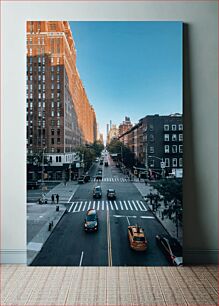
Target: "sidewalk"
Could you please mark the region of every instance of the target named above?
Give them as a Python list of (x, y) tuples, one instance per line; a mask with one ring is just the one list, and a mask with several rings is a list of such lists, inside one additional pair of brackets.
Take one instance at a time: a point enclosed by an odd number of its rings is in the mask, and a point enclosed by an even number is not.
[[(69, 203), (71, 199), (77, 190), (78, 188), (78, 182), (74, 181), (70, 181), (66, 182), (66, 184), (62, 182), (49, 191), (50, 192), (45, 193), (45, 198), (47, 201), (47, 203), (51, 203), (52, 204), (51, 198), (52, 194), (57, 195), (55, 194), (59, 194), (59, 204)], [(56, 202), (56, 197), (55, 199), (55, 204)]]
[[(27, 203), (27, 263), (29, 266), (40, 251), (46, 241), (49, 237), (56, 226), (66, 212), (66, 207), (61, 204), (69, 203), (78, 188), (77, 182), (72, 181), (65, 184), (63, 182), (57, 185), (52, 189), (48, 192), (44, 194), (46, 200), (48, 204)], [(51, 204), (51, 198), (52, 194), (59, 194), (59, 204)], [(55, 211), (57, 206), (59, 206), (59, 211)], [(49, 226), (51, 227), (49, 230)], [(55, 200), (56, 203), (56, 197)]]
[[(163, 211), (165, 207), (163, 201), (161, 201), (158, 203), (162, 205), (156, 210), (158, 211), (154, 212), (152, 210), (152, 205), (148, 204), (148, 206), (157, 219), (163, 226), (170, 235), (178, 240), (181, 245), (183, 244), (183, 234), (182, 227), (179, 223), (178, 228), (178, 238), (177, 235), (177, 229), (174, 220), (170, 220), (166, 215), (162, 220), (162, 211)], [(158, 193), (156, 192), (158, 191), (148, 184), (149, 185), (147, 185), (140, 183), (135, 182), (134, 184), (141, 194), (144, 197), (151, 193), (154, 194)]]

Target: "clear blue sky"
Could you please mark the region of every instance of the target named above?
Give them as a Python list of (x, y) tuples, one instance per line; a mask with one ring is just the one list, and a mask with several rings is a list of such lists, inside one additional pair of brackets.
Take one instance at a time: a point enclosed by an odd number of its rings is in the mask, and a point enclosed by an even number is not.
[(69, 22), (75, 43), (77, 52), (76, 64), (90, 102), (94, 107), (99, 125), (100, 131), (106, 135), (106, 125), (110, 120), (117, 125), (123, 121), (125, 116), (130, 116), (132, 123), (137, 123), (140, 118), (150, 114), (155, 114), (166, 115), (177, 112), (182, 113), (182, 22)]

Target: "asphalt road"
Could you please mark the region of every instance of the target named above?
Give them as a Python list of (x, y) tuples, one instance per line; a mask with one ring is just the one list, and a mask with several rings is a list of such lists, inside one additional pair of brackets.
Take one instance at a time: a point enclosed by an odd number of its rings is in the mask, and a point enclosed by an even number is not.
[[(102, 167), (103, 171), (103, 179), (100, 183), (93, 180), (88, 183), (80, 185), (69, 204), (66, 205), (68, 212), (61, 220), (53, 232), (32, 264), (34, 266), (118, 266), (168, 266), (169, 264), (162, 252), (156, 244), (155, 238), (156, 234), (166, 232), (162, 226), (148, 209), (147, 205), (142, 199), (141, 195), (132, 182), (129, 182), (119, 168), (118, 169), (107, 155), (105, 158), (109, 159), (109, 167), (100, 166), (97, 162), (91, 169), (91, 176), (95, 176), (98, 168)], [(127, 226), (137, 224), (143, 227), (148, 241), (148, 248), (146, 252), (137, 252), (130, 249), (127, 233)], [(99, 228), (97, 233), (86, 233), (83, 229), (83, 223), (86, 211), (90, 208), (97, 209), (99, 220)], [(92, 196), (93, 187), (99, 185), (101, 186), (103, 195), (101, 200), (94, 200)], [(116, 201), (107, 201), (106, 193), (108, 188), (116, 189), (117, 197)]]

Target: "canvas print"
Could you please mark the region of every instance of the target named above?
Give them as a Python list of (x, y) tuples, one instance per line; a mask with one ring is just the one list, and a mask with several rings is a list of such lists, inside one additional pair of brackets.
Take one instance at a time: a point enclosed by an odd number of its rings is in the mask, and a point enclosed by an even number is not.
[(27, 264), (34, 266), (179, 266), (183, 264), (182, 251), (183, 202), (182, 195), (183, 165), (182, 65), (182, 32), (183, 26), (181, 22), (145, 22), (47, 21), (28, 21), (26, 25), (26, 108), (27, 236)]

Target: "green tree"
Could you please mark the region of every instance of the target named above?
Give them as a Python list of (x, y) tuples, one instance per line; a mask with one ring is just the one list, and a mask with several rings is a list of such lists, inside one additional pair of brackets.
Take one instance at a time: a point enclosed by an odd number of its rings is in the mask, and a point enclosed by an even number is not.
[(160, 194), (164, 196), (167, 201), (174, 201), (176, 200), (182, 204), (182, 179), (177, 179), (177, 178), (175, 179), (166, 179), (160, 180), (160, 181), (153, 184), (154, 188), (156, 188)]
[(92, 144), (90, 145), (90, 149), (91, 148), (95, 151), (96, 157), (100, 157), (102, 150), (103, 152), (104, 147), (103, 143), (97, 140), (98, 141), (96, 141)]
[(128, 148), (130, 147), (125, 146), (123, 143), (116, 139), (114, 139), (108, 144), (107, 148), (110, 153), (113, 154), (117, 153), (118, 155), (119, 160), (123, 162), (126, 166), (130, 168), (134, 166), (135, 164), (135, 158), (134, 153)]
[(84, 162), (84, 170), (87, 171), (90, 167), (95, 159), (96, 155), (96, 154), (93, 148), (91, 147), (84, 146), (80, 146), (76, 148), (76, 151), (80, 157), (80, 160)]

